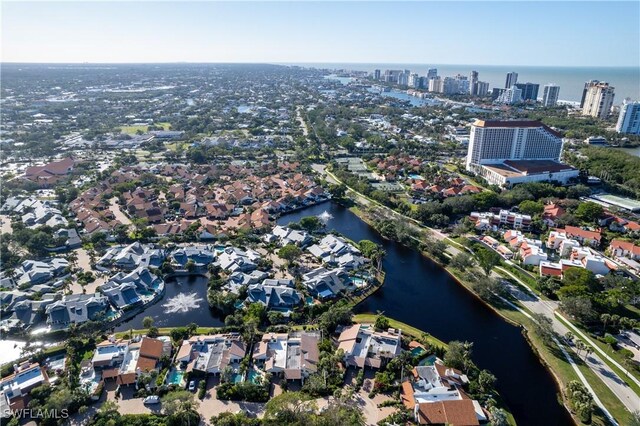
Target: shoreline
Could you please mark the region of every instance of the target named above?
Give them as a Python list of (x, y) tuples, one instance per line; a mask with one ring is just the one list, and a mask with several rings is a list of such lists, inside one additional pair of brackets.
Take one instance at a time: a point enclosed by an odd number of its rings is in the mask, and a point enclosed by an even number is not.
[[(533, 342), (529, 335), (529, 331), (525, 325), (507, 316), (495, 306), (481, 298), (472, 288), (470, 284), (462, 280), (451, 271), (450, 267), (445, 266), (435, 258), (423, 251), (412, 247), (408, 247), (415, 250), (442, 268), (454, 281), (477, 299), (503, 320), (508, 323), (521, 329), (522, 334), (539, 361), (543, 365), (546, 370), (550, 372), (556, 384), (556, 388), (557, 393), (560, 397), (561, 405), (568, 411), (576, 425), (580, 424), (577, 420), (574, 414), (569, 408), (568, 402), (563, 387), (563, 383), (558, 374), (540, 353), (539, 349)], [(360, 209), (353, 209), (345, 207), (373, 229), (385, 240), (392, 241), (402, 245), (401, 243), (386, 237), (379, 233), (370, 220)], [(353, 200), (358, 205), (357, 201)]]

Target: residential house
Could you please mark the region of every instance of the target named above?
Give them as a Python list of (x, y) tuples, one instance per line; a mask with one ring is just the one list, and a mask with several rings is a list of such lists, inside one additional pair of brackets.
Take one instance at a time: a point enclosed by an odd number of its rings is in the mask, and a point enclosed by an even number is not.
[(355, 324), (343, 328), (338, 339), (339, 348), (344, 351), (344, 358), (346, 365), (361, 368), (370, 367), (375, 369), (379, 368), (401, 353), (401, 340), (402, 334), (400, 330), (396, 329), (390, 329), (386, 331), (378, 332), (371, 325)]
[(51, 304), (46, 309), (47, 323), (51, 325), (65, 327), (71, 324), (80, 324), (90, 320), (96, 320), (106, 313), (109, 305), (107, 297), (96, 294), (78, 294), (74, 295), (65, 295), (62, 299)]
[(251, 272), (257, 268), (257, 263), (260, 259), (260, 255), (253, 250), (249, 249), (245, 251), (234, 247), (227, 247), (219, 254), (215, 263), (220, 266), (223, 270), (227, 270), (233, 272), (239, 271), (244, 272)]
[(15, 283), (19, 286), (32, 286), (32, 285), (45, 283), (53, 279), (53, 278), (62, 276), (69, 265), (68, 261), (63, 258), (51, 258), (43, 261), (29, 260), (23, 261), (21, 265), (14, 270), (14, 275)]
[(184, 341), (177, 354), (175, 359), (186, 372), (195, 371), (211, 374), (218, 375), (224, 371), (226, 367), (231, 367), (236, 374), (239, 370), (240, 364), (246, 353), (246, 347), (239, 334), (229, 333), (231, 334), (201, 335), (192, 337), (188, 340)]
[(303, 285), (308, 289), (311, 294), (320, 299), (324, 300), (336, 297), (341, 292), (347, 290), (347, 286), (345, 283), (349, 278), (345, 271), (341, 268), (329, 269), (323, 267), (319, 267), (306, 273), (302, 277)]
[(215, 251), (206, 246), (188, 246), (179, 248), (171, 254), (173, 260), (179, 267), (184, 268), (189, 261), (192, 261), (196, 267), (205, 267), (214, 261), (216, 256)]
[(267, 242), (277, 242), (279, 246), (284, 246), (289, 244), (293, 244), (301, 247), (305, 247), (313, 241), (312, 237), (306, 232), (292, 229), (278, 225), (273, 228), (272, 232), (267, 234), (262, 238)]
[[(260, 284), (253, 284), (249, 286), (245, 302), (246, 304), (259, 303), (266, 307), (269, 310), (276, 310), (283, 313), (284, 316), (289, 316), (290, 312), (302, 303), (303, 295), (293, 287), (293, 282), (290, 280), (271, 280), (267, 279)], [(280, 283), (280, 281), (288, 281), (285, 283)]]
[(317, 371), (317, 365), (319, 361), (319, 352), (318, 348), (319, 338), (318, 334), (306, 332), (297, 332), (290, 335), (285, 333), (265, 333), (260, 341), (254, 348), (252, 356), (255, 365), (266, 372), (283, 377), (287, 380), (299, 380), (303, 383), (305, 378)]
[(523, 265), (531, 265), (538, 266), (541, 261), (547, 261), (547, 255), (541, 247), (541, 241), (540, 245), (536, 245), (523, 242), (520, 246), (519, 251), (519, 255)]
[(566, 211), (563, 207), (556, 203), (545, 204), (542, 216), (543, 222), (550, 226), (556, 226), (558, 219), (564, 215)]
[(307, 250), (316, 257), (322, 260), (322, 262), (331, 265), (335, 265), (345, 269), (356, 269), (364, 265), (368, 261), (361, 254), (360, 250), (341, 237), (330, 234), (324, 237), (320, 242), (309, 247)]
[(611, 241), (609, 247), (609, 251), (611, 255), (615, 258), (625, 258), (635, 260), (640, 260), (640, 247), (631, 242), (615, 239)]
[[(14, 373), (0, 379), (0, 407), (16, 411), (26, 409), (30, 399), (29, 394), (32, 389), (42, 385), (49, 384), (49, 378), (44, 367), (41, 367), (39, 363), (35, 362), (26, 361), (21, 364), (14, 366)], [(4, 412), (1, 417), (5, 417)]]

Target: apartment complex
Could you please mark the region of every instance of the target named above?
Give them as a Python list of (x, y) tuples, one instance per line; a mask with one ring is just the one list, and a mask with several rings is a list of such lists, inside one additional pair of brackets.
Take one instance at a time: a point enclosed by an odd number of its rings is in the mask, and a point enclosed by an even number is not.
[(593, 80), (586, 83), (584, 89), (581, 103), (582, 115), (586, 115), (602, 119), (606, 119), (610, 113), (614, 98), (614, 88), (607, 83), (596, 80)]

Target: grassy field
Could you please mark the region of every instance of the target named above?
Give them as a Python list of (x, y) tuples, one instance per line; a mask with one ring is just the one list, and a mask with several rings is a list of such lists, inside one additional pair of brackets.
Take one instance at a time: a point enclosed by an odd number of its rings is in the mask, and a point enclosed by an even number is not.
[[(139, 130), (145, 133), (147, 132), (149, 125), (145, 124), (143, 125), (137, 125), (121, 126), (119, 127), (123, 133), (132, 135), (136, 134)], [(155, 123), (152, 125), (162, 127), (166, 130), (169, 130), (170, 124), (166, 122), (162, 122), (158, 123)]]
[[(409, 335), (416, 338), (420, 338), (424, 334), (429, 334), (423, 331), (396, 320), (389, 318), (389, 322), (392, 327), (401, 329), (403, 334)], [(369, 323), (374, 324), (377, 316), (376, 314), (358, 314), (354, 316), (354, 321), (358, 323)], [(429, 335), (427, 339), (431, 345), (440, 346), (446, 348), (447, 344), (433, 336)]]
[[(137, 334), (142, 335), (146, 335), (148, 329), (135, 329), (131, 330), (127, 330), (114, 333), (117, 338), (122, 338), (131, 332), (135, 335)], [(214, 334), (219, 332), (220, 328), (212, 327), (198, 327), (195, 334), (199, 335), (203, 335)], [(160, 336), (167, 336), (170, 334), (171, 330), (179, 327), (162, 327), (157, 329)]]

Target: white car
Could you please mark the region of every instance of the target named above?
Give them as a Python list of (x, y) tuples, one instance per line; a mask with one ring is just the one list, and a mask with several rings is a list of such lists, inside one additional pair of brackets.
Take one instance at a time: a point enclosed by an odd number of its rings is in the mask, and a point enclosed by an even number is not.
[(160, 397), (156, 395), (152, 395), (145, 398), (144, 398), (143, 402), (145, 405), (149, 405), (156, 404), (160, 403)]

